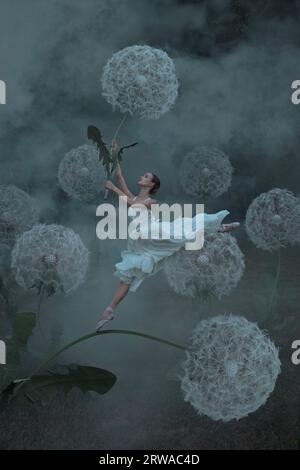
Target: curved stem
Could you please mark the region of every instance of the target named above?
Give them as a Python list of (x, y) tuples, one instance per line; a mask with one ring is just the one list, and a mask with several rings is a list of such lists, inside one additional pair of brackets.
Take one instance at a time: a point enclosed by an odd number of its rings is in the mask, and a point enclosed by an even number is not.
[(37, 310), (38, 324), (40, 319), (39, 320), (41, 310), (41, 306), (44, 292), (44, 286), (42, 286), (41, 291), (39, 297)]
[(37, 311), (36, 317), (37, 315), (37, 322), (39, 330), (44, 339), (46, 339), (46, 338), (41, 326), (41, 308), (44, 292), (46, 287), (42, 286), (41, 291), (39, 297)]
[(116, 140), (118, 134), (121, 128), (127, 119), (127, 118), (129, 115), (129, 113), (125, 113), (125, 114), (122, 119), (118, 127), (115, 132), (114, 136), (113, 137), (114, 140)]
[(123, 334), (143, 337), (149, 339), (181, 349), (186, 350), (187, 348), (181, 345), (150, 335), (129, 330), (113, 330), (106, 330), (98, 332), (93, 332), (78, 338), (69, 343), (51, 355), (47, 358), (26, 378), (19, 383), (15, 388), (14, 392), (14, 396), (23, 385), (34, 376), (41, 370), (50, 362), (63, 352), (79, 343), (91, 338), (102, 335), (109, 334)]
[(276, 273), (275, 280), (271, 296), (269, 308), (269, 314), (271, 314), (275, 295), (277, 288), (280, 274), (281, 262), (281, 250), (279, 247), (278, 253), (278, 257)]
[[(114, 134), (113, 139), (113, 140), (117, 140), (116, 139), (121, 128), (125, 122), (127, 118), (129, 115), (128, 111), (127, 113), (125, 113), (121, 121)], [(109, 189), (105, 188), (104, 197), (105, 201), (108, 197), (109, 191)], [(111, 173), (111, 177), (108, 179), (111, 179), (112, 175)], [(112, 154), (112, 151), (111, 152)]]

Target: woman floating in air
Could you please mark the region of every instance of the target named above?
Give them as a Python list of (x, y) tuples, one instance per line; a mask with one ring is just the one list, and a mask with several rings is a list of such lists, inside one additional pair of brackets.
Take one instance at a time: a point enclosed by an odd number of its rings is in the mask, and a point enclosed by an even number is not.
[[(166, 238), (137, 238), (129, 237), (127, 250), (122, 252), (122, 261), (115, 265), (116, 269), (115, 273), (121, 281), (117, 290), (111, 301), (110, 305), (106, 307), (97, 325), (97, 332), (101, 329), (105, 323), (114, 318), (114, 311), (122, 299), (124, 299), (129, 291), (134, 292), (140, 285), (144, 279), (156, 273), (162, 268), (164, 260), (183, 247), (189, 238), (184, 236), (179, 239), (174, 237)], [(106, 187), (120, 196), (127, 197), (127, 203), (133, 209), (137, 209), (142, 206), (147, 212), (152, 222), (154, 218), (150, 207), (158, 202), (152, 197), (158, 190), (160, 186), (160, 180), (154, 173), (148, 172), (141, 176), (138, 182), (140, 189), (138, 195), (133, 195), (129, 189), (122, 174), (120, 164), (116, 165), (116, 175), (118, 182), (118, 187), (110, 181), (107, 181)], [(217, 232), (228, 232), (233, 230), (240, 226), (240, 222), (235, 222), (228, 224), (221, 223), (225, 216), (230, 213), (226, 209), (213, 214), (201, 214), (204, 222), (204, 231)], [(197, 215), (191, 219), (191, 225), (195, 230), (197, 219)], [(169, 225), (177, 226), (185, 219), (177, 220), (169, 223)], [(112, 141), (112, 149), (115, 151), (117, 147), (116, 141)], [(156, 225), (163, 226), (166, 222), (155, 221)], [(143, 227), (139, 227), (139, 231), (143, 231)], [(149, 230), (147, 223), (147, 230)]]

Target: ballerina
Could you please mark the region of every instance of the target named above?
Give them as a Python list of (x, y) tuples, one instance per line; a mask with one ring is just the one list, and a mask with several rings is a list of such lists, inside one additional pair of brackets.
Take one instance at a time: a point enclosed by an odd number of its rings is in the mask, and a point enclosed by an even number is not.
[[(120, 283), (111, 301), (102, 314), (97, 324), (97, 332), (109, 321), (114, 319), (114, 311), (120, 302), (125, 298), (129, 291), (135, 292), (144, 279), (156, 273), (162, 268), (164, 260), (182, 247), (186, 243), (186, 238), (178, 239), (147, 239), (141, 238), (135, 239), (129, 238), (127, 250), (121, 252), (122, 261), (115, 265), (116, 270), (114, 274), (120, 279)], [(141, 205), (151, 212), (151, 205), (158, 203), (152, 196), (157, 192), (160, 186), (160, 180), (154, 173), (148, 172), (141, 176), (138, 182), (140, 189), (138, 195), (134, 195), (128, 188), (119, 163), (117, 163), (115, 172), (118, 182), (118, 187), (110, 181), (107, 181), (106, 187), (120, 196), (126, 197), (128, 205), (134, 207)], [(226, 209), (213, 214), (204, 214), (204, 227), (209, 229), (214, 232), (229, 232), (241, 226), (239, 222), (235, 222), (227, 224), (221, 224), (222, 220), (230, 213)], [(117, 144), (114, 139), (112, 142), (112, 150), (116, 152)], [(191, 221), (195, 222), (196, 215)]]

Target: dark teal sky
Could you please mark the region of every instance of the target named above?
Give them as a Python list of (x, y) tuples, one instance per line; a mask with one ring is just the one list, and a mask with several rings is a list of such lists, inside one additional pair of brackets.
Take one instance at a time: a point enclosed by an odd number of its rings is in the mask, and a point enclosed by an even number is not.
[[(142, 0), (0, 0), (0, 78), (7, 84), (7, 105), (0, 105), (0, 184), (13, 183), (34, 196), (40, 206), (43, 222), (63, 224), (76, 230), (91, 252), (91, 268), (86, 282), (70, 297), (59, 296), (44, 300), (42, 312), (43, 326), (50, 335), (63, 329), (62, 343), (92, 330), (118, 283), (112, 271), (125, 245), (121, 240), (101, 242), (95, 238), (96, 205), (69, 200), (57, 183), (58, 164), (68, 151), (87, 142), (86, 129), (91, 123), (100, 127), (107, 142), (123, 117), (101, 97), (100, 79), (103, 66), (113, 53), (129, 45), (144, 44), (164, 49), (174, 61), (179, 82), (179, 96), (172, 110), (158, 120), (150, 121), (130, 117), (119, 138), (120, 144), (137, 141), (138, 145), (124, 159), (124, 173), (131, 189), (135, 192), (137, 178), (146, 171), (154, 171), (162, 179), (158, 201), (203, 203), (196, 198), (186, 196), (180, 186), (179, 164), (187, 152), (199, 145), (214, 145), (229, 155), (234, 171), (232, 185), (225, 194), (207, 203), (206, 212), (229, 209), (231, 220), (244, 221), (246, 211), (252, 200), (262, 192), (278, 187), (300, 194), (300, 107), (291, 103), (291, 83), (300, 78), (300, 4), (296, 1), (209, 0), (205, 1)], [(167, 348), (118, 336), (94, 340), (66, 353), (62, 358), (63, 363), (76, 362), (104, 367), (115, 372), (119, 380), (110, 394), (93, 400), (75, 391), (67, 400), (60, 396), (53, 399), (50, 407), (16, 407), (0, 420), (0, 448), (91, 448), (95, 449), (208, 448), (289, 448), (299, 436), (299, 403), (292, 386), (299, 387), (299, 372), (290, 365), (290, 345), (299, 326), (299, 261), (299, 251), (286, 249), (282, 270), (286, 290), (280, 306), (284, 327), (273, 327), (269, 323), (270, 334), (283, 353), (283, 371), (273, 401), (242, 422), (224, 425), (196, 415), (189, 405), (183, 402), (178, 383), (171, 378), (182, 353)], [(176, 296), (170, 289), (161, 273), (150, 279), (121, 305), (114, 327), (139, 330), (185, 344), (200, 319), (223, 313), (239, 314), (264, 326), (262, 312), (272, 286), (275, 262), (273, 256), (257, 250), (240, 230), (236, 235), (246, 258), (246, 273), (239, 287), (226, 299), (207, 304)], [(17, 297), (20, 311), (36, 309), (37, 298), (20, 290)], [(47, 346), (36, 334), (32, 340), (32, 349), (46, 353)]]

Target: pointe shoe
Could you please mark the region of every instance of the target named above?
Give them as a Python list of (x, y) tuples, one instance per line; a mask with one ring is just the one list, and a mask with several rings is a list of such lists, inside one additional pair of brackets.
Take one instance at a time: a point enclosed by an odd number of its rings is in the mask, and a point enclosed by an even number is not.
[(114, 315), (113, 313), (114, 309), (111, 307), (107, 307), (103, 313), (103, 315), (109, 312), (105, 319), (103, 318), (99, 320), (96, 326), (96, 331), (99, 332), (102, 327), (109, 321), (113, 320), (114, 319)]
[(234, 230), (240, 226), (240, 223), (238, 222), (232, 222), (234, 223), (226, 224), (222, 224), (219, 230), (219, 232), (225, 233), (223, 232), (229, 232)]

